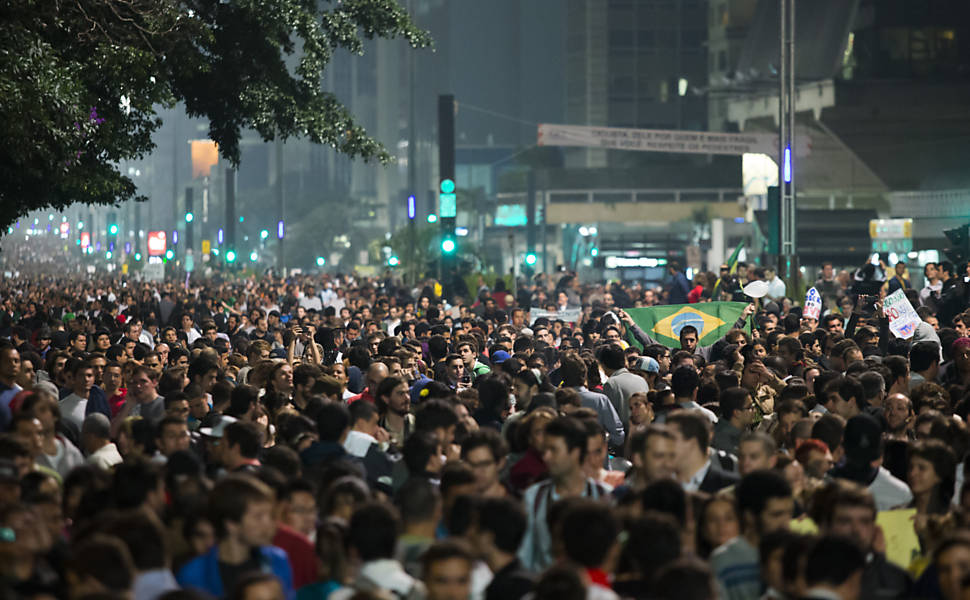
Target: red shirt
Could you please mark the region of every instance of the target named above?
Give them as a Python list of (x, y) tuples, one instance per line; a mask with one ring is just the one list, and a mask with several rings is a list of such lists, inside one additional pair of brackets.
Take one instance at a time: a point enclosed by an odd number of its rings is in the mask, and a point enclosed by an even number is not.
[(108, 399), (108, 403), (110, 408), (112, 417), (116, 416), (123, 406), (124, 405), (127, 391), (126, 388), (119, 388), (117, 393)]
[(530, 446), (524, 455), (510, 470), (509, 483), (516, 489), (520, 491), (524, 490), (529, 486), (545, 477), (548, 472), (548, 468), (544, 463), (540, 455), (535, 449)]
[(365, 388), (362, 393), (356, 395), (349, 398), (346, 403), (351, 404), (359, 400), (364, 400), (372, 404), (375, 404), (375, 399), (368, 388)]
[(315, 550), (314, 546), (307, 537), (284, 524), (279, 523), (277, 531), (271, 544), (284, 550), (288, 555), (293, 577), (293, 588), (297, 589), (316, 581), (318, 577)]

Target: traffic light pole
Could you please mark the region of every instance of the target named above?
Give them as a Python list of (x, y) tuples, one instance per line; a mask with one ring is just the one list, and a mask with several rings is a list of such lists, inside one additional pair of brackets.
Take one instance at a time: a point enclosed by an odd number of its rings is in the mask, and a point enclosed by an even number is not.
[(438, 100), (439, 165), (439, 218), (442, 241), (441, 248), (441, 258), (439, 262), (439, 280), (442, 284), (443, 290), (450, 290), (451, 286), (448, 280), (451, 276), (456, 252), (455, 231), (456, 207), (455, 168), (455, 101), (453, 95), (439, 95)]
[(235, 208), (236, 194), (236, 171), (231, 168), (226, 168), (225, 195), (225, 218), (226, 222), (225, 227), (225, 246), (227, 251), (236, 251), (236, 212)]
[(194, 251), (194, 188), (190, 186), (185, 189), (185, 243), (186, 251)]

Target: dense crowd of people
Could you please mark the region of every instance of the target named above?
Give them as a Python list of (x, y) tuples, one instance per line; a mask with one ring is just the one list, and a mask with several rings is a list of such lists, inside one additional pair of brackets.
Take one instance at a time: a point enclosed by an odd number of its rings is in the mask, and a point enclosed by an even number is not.
[[(266, 599), (566, 600), (625, 598), (672, 600), (926, 598), (953, 600), (970, 597), (970, 488), (963, 483), (970, 441), (970, 315), (963, 273), (945, 263), (925, 266), (925, 288), (913, 290), (904, 265), (888, 276), (875, 264), (844, 276), (825, 264), (816, 287), (826, 302), (819, 320), (808, 316), (773, 271), (752, 265), (688, 278), (672, 263), (667, 286), (583, 283), (573, 272), (538, 276), (508, 291), (504, 282), (471, 290), (443, 289), (433, 280), (412, 288), (392, 279), (332, 275), (200, 279), (154, 283), (127, 279), (9, 274), (0, 287), (0, 598)], [(712, 345), (702, 346), (695, 326), (679, 329), (680, 348), (661, 346), (623, 309), (743, 297), (743, 286), (757, 279), (769, 283), (769, 295), (749, 305), (738, 324)], [(894, 338), (880, 299), (901, 288), (923, 319), (911, 339)], [(881, 518), (908, 514), (903, 526), (887, 532)]]

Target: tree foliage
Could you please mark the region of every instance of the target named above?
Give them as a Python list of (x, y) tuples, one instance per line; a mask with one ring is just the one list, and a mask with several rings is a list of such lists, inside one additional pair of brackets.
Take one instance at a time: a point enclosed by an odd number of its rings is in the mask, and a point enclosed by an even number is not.
[(218, 143), (222, 156), (235, 166), (240, 158), (239, 142), (243, 129), (253, 129), (265, 140), (304, 137), (356, 158), (386, 162), (391, 156), (356, 121), (347, 108), (320, 86), (323, 71), (338, 48), (362, 54), (365, 40), (377, 37), (403, 38), (413, 47), (429, 46), (430, 35), (416, 27), (396, 0), (5, 0), (0, 8), (0, 135), (5, 143), (0, 150), (0, 226), (4, 227), (27, 212), (42, 208), (62, 209), (72, 203), (113, 204), (137, 197), (134, 183), (116, 167), (122, 159), (141, 158), (153, 149), (151, 134), (162, 124), (155, 109), (183, 102), (189, 115), (209, 119), (209, 136)]

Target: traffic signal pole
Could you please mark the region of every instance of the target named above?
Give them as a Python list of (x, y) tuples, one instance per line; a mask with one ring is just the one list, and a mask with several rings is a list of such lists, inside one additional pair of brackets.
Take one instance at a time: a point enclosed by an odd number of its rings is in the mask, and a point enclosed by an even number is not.
[(452, 94), (438, 96), (439, 170), (439, 218), (441, 237), (441, 258), (439, 262), (439, 280), (442, 284), (443, 290), (451, 290), (450, 280), (457, 250), (457, 244), (455, 234), (456, 206), (457, 191), (455, 184), (455, 100)]
[(185, 191), (185, 243), (186, 251), (194, 251), (194, 188), (188, 186)]

